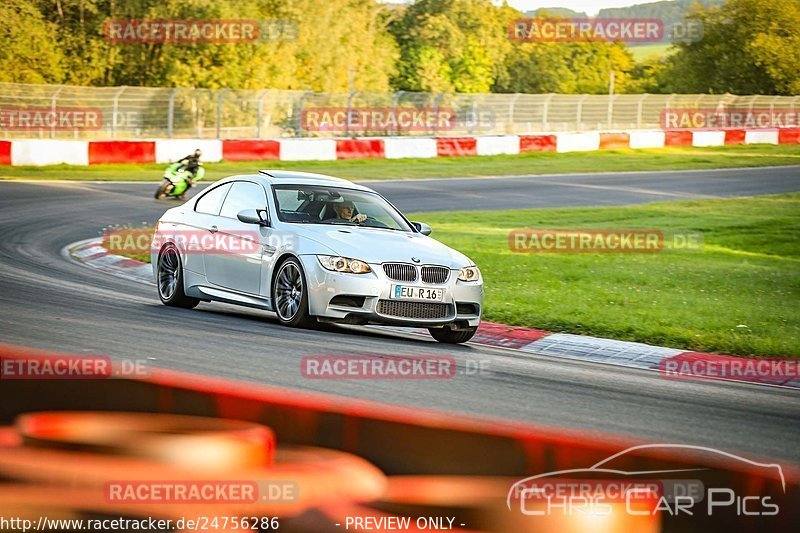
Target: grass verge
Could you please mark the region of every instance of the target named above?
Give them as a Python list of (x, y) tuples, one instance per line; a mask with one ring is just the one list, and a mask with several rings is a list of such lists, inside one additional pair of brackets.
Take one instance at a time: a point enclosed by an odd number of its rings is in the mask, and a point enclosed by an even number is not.
[[(434, 228), (434, 237), (468, 255), (480, 266), (485, 279), (485, 320), (563, 332), (636, 341), (691, 350), (747, 355), (800, 356), (800, 193), (762, 197), (689, 202), (672, 202), (620, 208), (574, 208), (512, 211), (415, 214), (413, 218), (428, 223)], [(702, 232), (703, 248), (695, 251), (668, 249), (658, 253), (574, 254), (520, 254), (509, 251), (508, 232), (516, 228), (579, 229), (659, 229), (666, 233)]]
[[(260, 168), (292, 169), (329, 174), (348, 179), (363, 180), (433, 178), (599, 172), (678, 170), (785, 165), (800, 165), (800, 144), (794, 145), (757, 145), (697, 148), (686, 147), (640, 150), (611, 150), (565, 153), (530, 153), (512, 156), (448, 157), (425, 159), (373, 159), (296, 162), (262, 161), (207, 163), (206, 181), (212, 181), (238, 173), (251, 173)], [(0, 166), (0, 179), (54, 180), (129, 181), (159, 181), (166, 165), (160, 164), (110, 164), (106, 165), (80, 166), (61, 165), (42, 167), (23, 167)]]

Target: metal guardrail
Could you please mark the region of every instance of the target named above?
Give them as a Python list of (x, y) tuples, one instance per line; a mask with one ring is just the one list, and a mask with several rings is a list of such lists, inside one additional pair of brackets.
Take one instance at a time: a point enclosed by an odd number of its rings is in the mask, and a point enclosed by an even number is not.
[[(800, 97), (681, 94), (662, 95), (657, 94), (574, 95), (552, 94), (462, 94), (395, 92), (320, 93), (307, 91), (126, 87), (87, 87), (0, 83), (0, 136), (7, 138), (114, 139), (163, 138), (257, 138), (368, 135), (409, 135), (512, 134), (540, 132), (660, 128), (664, 109), (765, 109), (800, 110)], [(368, 108), (390, 110), (409, 108), (428, 109), (435, 113), (445, 109), (455, 112), (456, 121), (444, 131), (436, 126), (403, 131), (400, 127), (368, 130), (308, 131), (301, 119), (303, 110), (336, 108), (349, 111)], [(99, 118), (88, 125), (71, 123), (80, 113), (88, 113)], [(57, 119), (46, 120), (48, 112)]]

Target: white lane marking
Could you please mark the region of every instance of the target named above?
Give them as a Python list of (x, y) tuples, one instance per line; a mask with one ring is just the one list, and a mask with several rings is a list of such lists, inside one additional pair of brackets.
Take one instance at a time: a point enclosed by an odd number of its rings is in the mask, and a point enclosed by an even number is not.
[(543, 184), (568, 187), (590, 189), (616, 191), (650, 195), (671, 197), (691, 199), (715, 199), (723, 197), (713, 195), (689, 193), (660, 191), (635, 187), (587, 184), (542, 180), (536, 180), (538, 184)]

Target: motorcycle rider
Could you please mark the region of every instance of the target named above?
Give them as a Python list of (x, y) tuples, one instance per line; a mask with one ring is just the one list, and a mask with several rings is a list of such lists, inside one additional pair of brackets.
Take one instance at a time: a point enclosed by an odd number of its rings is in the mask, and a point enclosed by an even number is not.
[(201, 149), (196, 149), (193, 154), (188, 155), (178, 161), (181, 165), (178, 168), (179, 171), (185, 169), (191, 173), (191, 178), (187, 178), (187, 191), (193, 186), (193, 180), (197, 175), (198, 170), (201, 165), (200, 158), (202, 154)]

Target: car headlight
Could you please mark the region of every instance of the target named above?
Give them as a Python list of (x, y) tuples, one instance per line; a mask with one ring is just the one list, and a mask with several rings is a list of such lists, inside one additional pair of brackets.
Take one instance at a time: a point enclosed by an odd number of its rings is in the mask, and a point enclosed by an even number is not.
[(328, 270), (345, 273), (363, 274), (371, 272), (371, 269), (367, 263), (358, 259), (349, 258), (338, 256), (317, 255), (317, 257), (322, 267)]
[(480, 277), (480, 272), (477, 266), (470, 266), (459, 269), (458, 280), (470, 282), (473, 281), (477, 281)]

